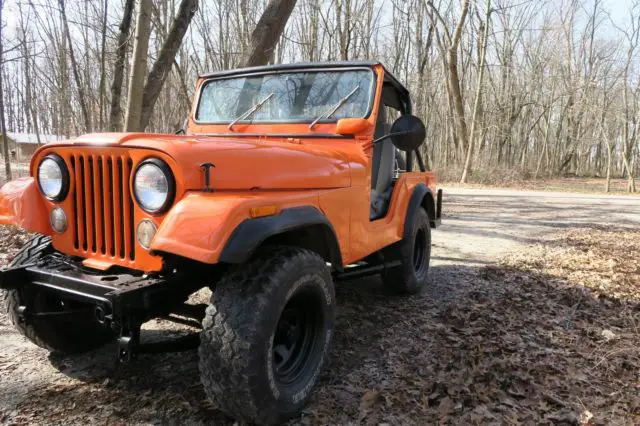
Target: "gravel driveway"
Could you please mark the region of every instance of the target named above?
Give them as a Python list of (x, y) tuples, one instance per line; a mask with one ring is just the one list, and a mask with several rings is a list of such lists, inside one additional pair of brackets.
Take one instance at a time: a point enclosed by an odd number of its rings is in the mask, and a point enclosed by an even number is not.
[(542, 241), (559, 230), (577, 227), (587, 224), (634, 226), (640, 226), (640, 196), (612, 196), (572, 193), (523, 191), (488, 189), (456, 189), (445, 190), (445, 225), (433, 234), (436, 247), (434, 251), (435, 263), (442, 261), (469, 263), (482, 263), (494, 261), (507, 252), (514, 250), (526, 245)]
[[(372, 405), (386, 403), (386, 414), (373, 420), (404, 424), (417, 422), (400, 404), (419, 404), (402, 402), (380, 390), (414, 367), (409, 359), (416, 356), (394, 346), (413, 337), (394, 328), (411, 315), (410, 309), (428, 313), (430, 325), (420, 325), (425, 329), (438, 328), (437, 320), (443, 313), (443, 307), (470, 290), (480, 267), (493, 264), (505, 255), (551, 237), (559, 230), (591, 224), (640, 226), (640, 197), (616, 197), (550, 192), (523, 192), (507, 190), (445, 189), (445, 215), (442, 227), (433, 232), (431, 285), (423, 295), (408, 303), (403, 298), (390, 298), (381, 292), (378, 279), (374, 278), (341, 284), (338, 289), (338, 325), (331, 364), (305, 415), (299, 421), (303, 423), (320, 423), (373, 422), (366, 417)], [(207, 403), (198, 381), (196, 351), (170, 354), (142, 355), (135, 364), (122, 368), (113, 368), (114, 348), (73, 357), (56, 358), (26, 341), (9, 326), (4, 315), (0, 315), (0, 424), (170, 423), (215, 424), (231, 422)], [(157, 321), (146, 325), (142, 340), (180, 332), (167, 322)], [(421, 351), (430, 351), (433, 343), (424, 340)], [(408, 320), (407, 327), (415, 327), (416, 323)], [(435, 391), (428, 397), (441, 398)], [(395, 321), (400, 312), (404, 320)]]

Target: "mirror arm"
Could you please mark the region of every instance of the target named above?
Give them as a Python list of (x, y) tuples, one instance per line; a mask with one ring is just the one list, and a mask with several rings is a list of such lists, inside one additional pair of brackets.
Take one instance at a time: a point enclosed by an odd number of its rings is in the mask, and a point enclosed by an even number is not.
[(418, 163), (419, 168), (421, 172), (425, 172), (426, 170), (423, 160), (422, 156), (418, 149), (417, 148), (414, 152)]
[(409, 133), (405, 131), (402, 132), (390, 133), (381, 137), (378, 138), (372, 141), (372, 145), (374, 145), (383, 140), (391, 137), (396, 136), (405, 135)]
[(413, 151), (407, 151), (406, 154), (406, 171), (410, 172), (413, 171), (413, 160), (414, 154), (413, 156)]

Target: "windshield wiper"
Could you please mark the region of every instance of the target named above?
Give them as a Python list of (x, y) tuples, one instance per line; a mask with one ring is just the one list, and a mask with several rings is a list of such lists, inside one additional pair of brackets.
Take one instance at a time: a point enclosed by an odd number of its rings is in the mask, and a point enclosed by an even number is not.
[(229, 123), (228, 128), (229, 130), (233, 130), (233, 126), (238, 122), (249, 117), (259, 110), (261, 106), (267, 102), (274, 94), (274, 92), (269, 93), (264, 99), (255, 104), (249, 109)]
[(310, 131), (321, 119), (330, 117), (347, 102), (347, 100), (361, 87), (358, 84), (352, 91), (342, 98), (334, 105), (331, 108), (324, 112), (319, 116), (309, 125)]

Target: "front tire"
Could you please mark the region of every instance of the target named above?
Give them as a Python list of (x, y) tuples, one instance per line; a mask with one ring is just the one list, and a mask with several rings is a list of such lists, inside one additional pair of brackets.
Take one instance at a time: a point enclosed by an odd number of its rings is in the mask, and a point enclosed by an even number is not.
[(399, 261), (399, 265), (388, 269), (382, 277), (385, 288), (392, 292), (400, 294), (416, 294), (427, 284), (431, 250), (431, 230), (429, 216), (423, 208), (418, 208), (413, 217), (410, 229), (404, 239), (383, 251), (385, 260)]
[(233, 269), (217, 284), (204, 320), (199, 351), (201, 379), (208, 397), (223, 411), (236, 418), (260, 424), (280, 423), (299, 414), (307, 402), (327, 360), (333, 334), (335, 295), (330, 270), (320, 256), (310, 250), (288, 247), (275, 247), (261, 251), (250, 261)]
[[(27, 323), (18, 315), (18, 309), (21, 305), (24, 290), (14, 289), (3, 292), (4, 309), (10, 321), (17, 331), (36, 345), (55, 353), (69, 354), (85, 352), (99, 347), (107, 343), (113, 336), (111, 332), (102, 326), (90, 315), (74, 322), (73, 317), (66, 321), (55, 321), (37, 320)], [(37, 235), (30, 240), (17, 254), (8, 267), (17, 267), (33, 263), (42, 257), (54, 251), (51, 242), (51, 238), (47, 236)], [(42, 290), (33, 295), (30, 308), (38, 312), (62, 312), (66, 309), (76, 309), (85, 306), (76, 302), (61, 298), (54, 292)]]

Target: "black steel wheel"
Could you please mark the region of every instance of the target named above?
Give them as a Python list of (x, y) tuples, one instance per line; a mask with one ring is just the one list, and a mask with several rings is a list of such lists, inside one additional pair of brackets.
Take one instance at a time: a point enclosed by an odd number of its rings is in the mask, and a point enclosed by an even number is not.
[(324, 322), (324, 316), (322, 310), (322, 301), (315, 292), (303, 291), (295, 296), (288, 302), (277, 323), (273, 341), (273, 366), (276, 379), (280, 385), (285, 386), (296, 382), (317, 350), (317, 346), (322, 344)]
[(335, 299), (332, 277), (324, 259), (312, 251), (290, 247), (271, 247), (260, 252), (246, 264), (230, 270), (215, 287), (204, 321), (199, 351), (201, 379), (208, 396), (219, 408), (237, 419), (260, 424), (276, 424), (298, 415), (308, 400), (328, 357), (333, 331)]
[[(92, 306), (63, 298), (51, 291), (40, 291), (30, 294), (23, 288), (5, 291), (3, 296), (4, 308), (10, 321), (19, 332), (35, 344), (52, 352), (67, 354), (83, 352), (100, 347), (113, 338), (113, 333), (98, 323), (95, 318)], [(50, 237), (38, 235), (33, 238), (22, 248), (11, 262), (9, 266), (19, 266), (33, 262), (45, 255), (53, 252)], [(30, 308), (33, 313), (45, 312), (55, 314), (45, 318), (35, 318), (28, 322), (23, 321), (17, 311), (27, 297), (30, 302)]]
[(412, 223), (408, 233), (403, 240), (396, 244), (383, 250), (385, 261), (399, 261), (399, 265), (388, 269), (382, 276), (385, 287), (392, 292), (404, 294), (412, 294), (420, 292), (428, 281), (428, 275), (431, 251), (431, 231), (429, 217), (425, 209), (419, 208), (414, 214)]

